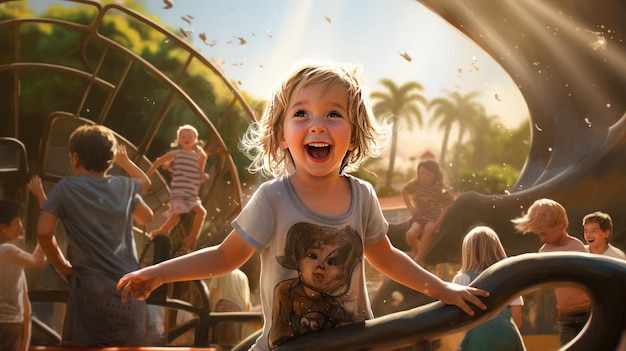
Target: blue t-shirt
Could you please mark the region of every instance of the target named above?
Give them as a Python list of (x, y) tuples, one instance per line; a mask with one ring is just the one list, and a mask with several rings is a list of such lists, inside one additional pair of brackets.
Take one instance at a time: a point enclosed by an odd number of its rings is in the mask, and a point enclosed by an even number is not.
[(132, 300), (121, 303), (121, 292), (116, 290), (116, 283), (124, 274), (139, 269), (136, 246), (132, 230), (133, 221), (132, 214), (133, 210), (140, 200), (141, 185), (139, 181), (131, 178), (119, 176), (108, 176), (101, 178), (86, 176), (69, 176), (57, 183), (41, 210), (52, 213), (60, 219), (68, 236), (68, 258), (73, 266), (62, 338), (64, 346), (98, 346), (123, 345), (136, 346), (145, 341), (145, 301)]
[(139, 268), (136, 246), (132, 231), (133, 220), (132, 211), (140, 200), (141, 186), (140, 182), (135, 179), (121, 176), (108, 176), (101, 178), (86, 176), (69, 176), (59, 182), (52, 190), (47, 200), (42, 206), (42, 210), (55, 214), (62, 222), (70, 242), (71, 254), (71, 263), (75, 271), (93, 271), (117, 280), (124, 274)]

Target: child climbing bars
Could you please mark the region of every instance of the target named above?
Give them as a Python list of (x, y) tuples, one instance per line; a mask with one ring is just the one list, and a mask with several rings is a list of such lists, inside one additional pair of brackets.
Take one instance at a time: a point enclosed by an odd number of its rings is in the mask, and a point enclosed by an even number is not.
[(157, 235), (161, 234), (169, 236), (172, 229), (179, 221), (181, 214), (194, 210), (195, 216), (192, 227), (187, 237), (182, 240), (182, 251), (187, 252), (195, 250), (201, 227), (207, 213), (198, 195), (200, 184), (207, 180), (209, 176), (204, 172), (207, 156), (203, 149), (199, 145), (197, 128), (187, 124), (179, 127), (177, 131), (177, 139), (171, 146), (180, 146), (180, 149), (172, 150), (157, 159), (146, 173), (149, 177), (158, 167), (163, 166), (172, 171), (172, 178), (170, 186), (170, 194), (169, 209), (164, 213), (168, 218), (164, 224), (159, 228), (150, 232), (149, 236), (151, 240)]

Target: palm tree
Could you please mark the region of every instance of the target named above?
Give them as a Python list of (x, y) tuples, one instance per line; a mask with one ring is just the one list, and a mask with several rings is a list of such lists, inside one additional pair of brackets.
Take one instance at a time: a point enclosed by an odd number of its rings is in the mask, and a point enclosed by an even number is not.
[(459, 132), (458, 141), (460, 142), (463, 137), (467, 127), (473, 123), (475, 116), (484, 115), (484, 106), (478, 102), (474, 101), (481, 93), (477, 91), (473, 91), (463, 95), (456, 91), (449, 94), (447, 98), (443, 97), (433, 99), (429, 104), (429, 108), (434, 109), (430, 122), (431, 125), (439, 120), (438, 128), (443, 130), (444, 134), (440, 155), (439, 163), (443, 166), (446, 159), (446, 154), (451, 130), (453, 125), (457, 124), (459, 128)]
[(398, 87), (391, 79), (382, 78), (379, 83), (387, 88), (387, 91), (377, 91), (372, 93), (371, 97), (375, 102), (373, 106), (373, 112), (378, 117), (391, 117), (392, 125), (391, 144), (389, 165), (385, 182), (385, 187), (389, 190), (393, 179), (397, 149), (398, 129), (401, 120), (405, 122), (408, 130), (413, 130), (415, 122), (420, 128), (423, 123), (422, 113), (420, 106), (427, 106), (427, 100), (421, 93), (424, 89), (420, 83), (413, 81), (409, 81)]

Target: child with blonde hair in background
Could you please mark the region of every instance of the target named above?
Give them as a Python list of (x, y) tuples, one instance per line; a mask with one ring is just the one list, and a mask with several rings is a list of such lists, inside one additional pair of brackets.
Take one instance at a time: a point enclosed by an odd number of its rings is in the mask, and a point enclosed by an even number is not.
[[(221, 244), (196, 251), (125, 275), (119, 280), (118, 289), (123, 289), (123, 296), (144, 300), (159, 285), (175, 281), (201, 279), (223, 275), (241, 266), (258, 250), (261, 260), (260, 295), (265, 327), (251, 350), (271, 350), (299, 335), (333, 328), (373, 318), (366, 286), (364, 259), (393, 280), (447, 303), (456, 305), (470, 315), (474, 313), (468, 303), (486, 309), (478, 296), (489, 296), (487, 291), (445, 282), (420, 266), (402, 251), (392, 246), (387, 234), (388, 226), (372, 185), (351, 175), (367, 157), (378, 154), (377, 140), (380, 133), (362, 85), (357, 68), (343, 65), (307, 65), (298, 69), (281, 84), (268, 102), (261, 121), (252, 125), (241, 145), (252, 158), (251, 171), (261, 171), (277, 178), (261, 184), (239, 215), (232, 222), (233, 230)], [(342, 232), (357, 242), (359, 256), (353, 258), (349, 271), (336, 269), (335, 262), (351, 248), (340, 245), (310, 246), (298, 242), (297, 236), (287, 245), (287, 235), (296, 225), (319, 232), (319, 241)], [(332, 310), (316, 310), (300, 316), (293, 312), (275, 320), (291, 321), (287, 324), (273, 325), (277, 311), (284, 311), (280, 297), (288, 297), (296, 303), (305, 301), (323, 305), (330, 300), (344, 303), (332, 305)], [(303, 273), (289, 263), (294, 250), (303, 253), (301, 263), (313, 269), (314, 286), (304, 282)], [(345, 289), (328, 289), (341, 284), (347, 281)], [(307, 291), (307, 296), (300, 295), (303, 289)]]
[[(561, 204), (551, 199), (542, 198), (535, 201), (529, 208), (526, 214), (518, 218), (511, 220), (517, 230), (523, 233), (532, 232), (539, 237), (543, 244), (538, 253), (563, 251), (586, 252), (583, 242), (567, 233), (569, 222), (566, 210)], [(581, 289), (568, 287), (558, 287), (554, 289), (558, 317), (558, 328), (560, 345), (564, 345), (577, 336), (586, 324), (591, 312), (591, 301), (585, 292)]]
[[(248, 312), (252, 310), (252, 306), (250, 300), (250, 290), (248, 276), (238, 268), (227, 274), (209, 280), (208, 285), (210, 295), (212, 312)], [(248, 323), (225, 322), (218, 325), (216, 333), (219, 345), (226, 349), (230, 349), (254, 330), (253, 328), (248, 328)]]
[(189, 252), (195, 250), (202, 225), (207, 213), (199, 197), (199, 189), (201, 184), (209, 178), (208, 174), (204, 172), (207, 156), (199, 143), (197, 129), (188, 123), (179, 127), (177, 131), (177, 140), (171, 145), (181, 147), (168, 152), (164, 155), (156, 159), (146, 174), (150, 176), (161, 166), (167, 167), (172, 173), (170, 189), (169, 209), (164, 213), (168, 218), (159, 228), (148, 233), (151, 240), (158, 234), (169, 236), (172, 229), (180, 221), (180, 215), (193, 211), (195, 215), (191, 230), (186, 238), (182, 238), (182, 252)]
[[(499, 313), (480, 325), (467, 331), (458, 350), (467, 351), (526, 351), (519, 329), (522, 323), (522, 310), (523, 300), (521, 296), (512, 301), (508, 306), (502, 309)], [(496, 233), (492, 228), (485, 226), (478, 226), (473, 228), (465, 235), (462, 245), (462, 264), (460, 269), (453, 279), (454, 283), (468, 285), (483, 271), (497, 262), (507, 257), (506, 253)]]

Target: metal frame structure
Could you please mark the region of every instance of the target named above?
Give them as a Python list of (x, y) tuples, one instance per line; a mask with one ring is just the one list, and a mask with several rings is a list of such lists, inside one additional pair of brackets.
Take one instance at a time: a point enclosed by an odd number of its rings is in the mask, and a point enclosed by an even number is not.
[[(151, 166), (151, 159), (146, 155), (167, 118), (171, 118), (173, 106), (182, 106), (195, 117), (194, 124), (202, 135), (208, 135), (209, 142), (205, 147), (212, 169), (210, 180), (202, 185), (200, 195), (203, 204), (208, 211), (207, 220), (222, 224), (222, 232), (242, 207), (242, 189), (238, 171), (231, 154), (238, 152), (224, 142), (222, 132), (232, 118), (244, 118), (251, 122), (256, 120), (254, 112), (236, 88), (215, 65), (182, 38), (139, 13), (116, 3), (103, 5), (99, 2), (87, 0), (67, 1), (67, 6), (85, 6), (96, 14), (88, 23), (70, 22), (63, 19), (38, 17), (18, 18), (0, 21), (0, 31), (13, 32), (12, 53), (12, 62), (0, 63), (0, 74), (11, 76), (13, 87), (6, 87), (12, 94), (12, 105), (2, 110), (12, 128), (1, 132), (3, 139), (17, 140), (28, 131), (29, 123), (23, 120), (24, 74), (28, 72), (49, 71), (85, 82), (85, 87), (77, 105), (68, 111), (51, 110), (42, 127), (42, 137), (39, 150), (28, 150), (29, 160), (25, 148), (20, 173), (28, 174), (28, 166), (43, 179), (44, 185), (48, 190), (68, 173), (66, 145), (68, 133), (82, 124), (111, 125), (110, 111), (134, 68), (158, 81), (166, 92), (162, 98), (154, 102), (156, 106), (147, 126), (139, 139), (130, 137), (115, 129), (118, 140), (126, 146), (130, 157), (145, 171)], [(207, 287), (199, 280), (195, 285), (200, 298), (198, 305), (172, 296), (172, 291), (149, 298), (148, 303), (179, 311), (188, 311), (196, 317), (182, 325), (166, 325), (168, 342), (194, 328), (194, 346), (205, 347), (215, 342), (214, 327), (223, 321), (262, 321), (261, 313), (211, 313)], [(104, 34), (102, 30), (106, 18), (111, 15), (121, 15), (152, 32), (162, 36), (179, 55), (184, 55), (183, 64), (174, 72), (165, 72), (160, 66)], [(82, 67), (47, 62), (45, 57), (24, 59), (21, 54), (24, 47), (30, 44), (23, 39), (24, 28), (33, 24), (47, 25), (78, 33), (85, 37), (81, 47)], [(206, 73), (213, 84), (220, 84), (223, 94), (218, 97), (227, 107), (222, 115), (209, 117), (197, 99), (187, 91), (184, 82), (192, 70), (200, 70)], [(166, 220), (161, 214), (167, 209), (169, 190), (165, 178), (156, 172), (152, 177), (152, 187), (142, 196), (155, 213), (155, 219)], [(45, 285), (41, 288), (31, 289), (30, 296), (32, 302), (63, 303), (67, 298), (67, 289)], [(60, 345), (60, 337), (54, 329), (35, 318), (33, 334), (41, 336), (48, 343)], [(126, 58), (126, 63), (116, 78), (101, 75), (111, 55)], [(29, 203), (27, 225), (27, 245), (34, 246), (37, 206)], [(26, 187), (27, 177), (20, 177), (19, 182), (12, 178), (11, 184), (3, 184), (5, 189), (13, 189), (12, 194), (21, 199), (28, 199)], [(138, 247), (144, 249), (142, 255), (151, 258), (152, 245), (144, 239), (146, 228), (135, 228)], [(90, 93), (97, 90), (106, 94), (103, 105), (95, 110), (89, 106)], [(90, 57), (89, 48), (96, 44), (100, 50), (97, 57)], [(176, 230), (185, 231), (184, 225), (180, 224)], [(29, 275), (29, 280), (41, 278)]]

